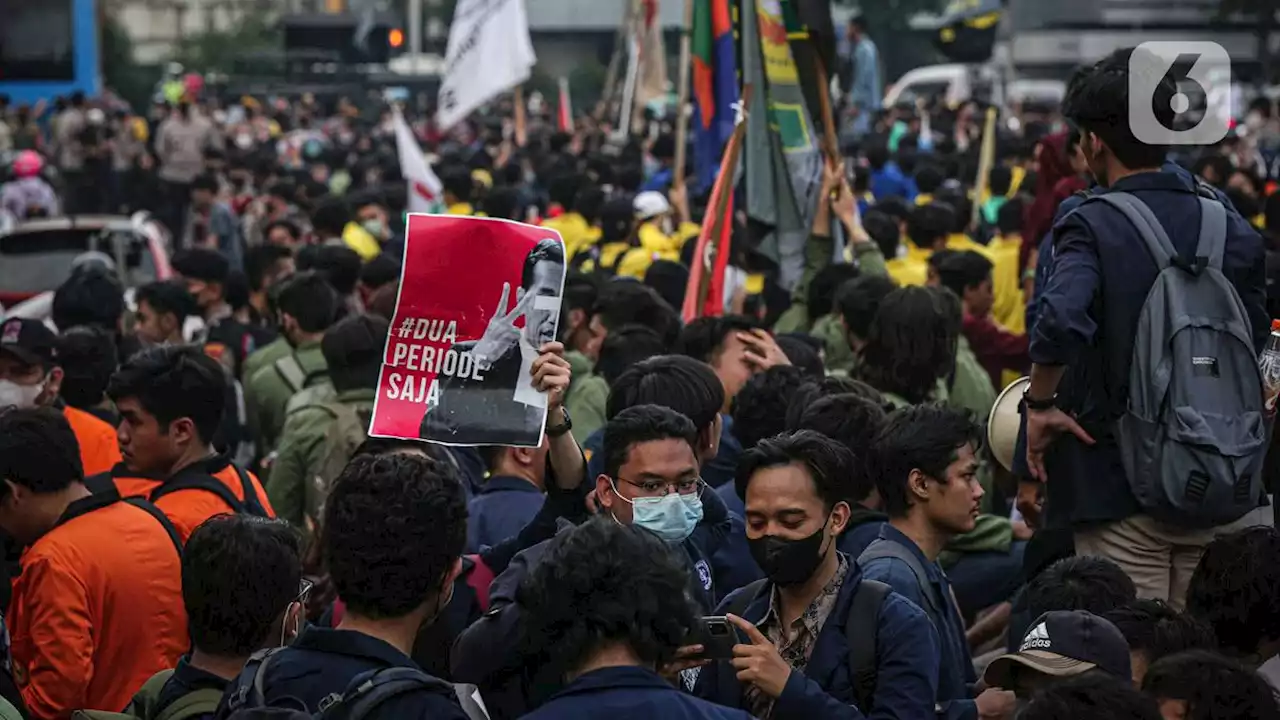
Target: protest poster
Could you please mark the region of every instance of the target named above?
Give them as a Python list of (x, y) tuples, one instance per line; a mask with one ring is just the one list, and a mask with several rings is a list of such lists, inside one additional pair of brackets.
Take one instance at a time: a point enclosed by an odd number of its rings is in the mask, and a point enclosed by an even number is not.
[(371, 436), (419, 439), (447, 445), (502, 445), (535, 447), (541, 444), (546, 414), (546, 396), (533, 387), (531, 367), (541, 345), (556, 339), (565, 275), (563, 239), (554, 230), (501, 219), (410, 214), (397, 303), (384, 355), (370, 431)]

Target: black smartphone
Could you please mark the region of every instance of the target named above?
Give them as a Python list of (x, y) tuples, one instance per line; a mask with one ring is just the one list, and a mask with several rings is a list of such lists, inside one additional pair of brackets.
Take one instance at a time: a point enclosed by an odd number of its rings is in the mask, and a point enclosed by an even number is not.
[(733, 658), (733, 646), (739, 643), (736, 628), (723, 616), (703, 616), (700, 621), (700, 637), (699, 642), (704, 646), (702, 657), (715, 660), (727, 660)]

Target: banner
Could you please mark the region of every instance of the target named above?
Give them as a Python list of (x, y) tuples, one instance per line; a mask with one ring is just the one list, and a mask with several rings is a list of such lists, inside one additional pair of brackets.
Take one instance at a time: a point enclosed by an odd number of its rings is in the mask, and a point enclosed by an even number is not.
[(748, 113), (749, 118), (744, 149), (745, 161), (746, 210), (749, 218), (766, 229), (757, 250), (779, 265), (781, 286), (791, 289), (803, 273), (805, 249), (819, 197), (823, 161), (817, 145), (817, 133), (799, 83), (799, 75), (789, 43), (779, 0), (742, 0), (742, 47), (744, 84), (756, 88)]
[(413, 213), (438, 212), (442, 210), (443, 196), (442, 184), (429, 165), (400, 109), (396, 107), (393, 114), (393, 122), (399, 163), (402, 176), (406, 182), (408, 194), (406, 206), (407, 211)]
[(558, 80), (558, 88), (559, 94), (557, 114), (557, 129), (562, 132), (570, 133), (574, 132), (574, 125), (569, 83), (568, 78), (560, 77)]
[(441, 129), (448, 129), (464, 119), (473, 111), (496, 96), (528, 80), (536, 60), (529, 34), (524, 0), (458, 0), (450, 30), (446, 58), (446, 65), (439, 94), (437, 120)]
[(641, 0), (641, 13), (638, 31), (638, 45), (640, 49), (640, 70), (636, 92), (635, 104), (638, 112), (642, 112), (644, 108), (653, 102), (666, 99), (669, 93), (666, 54), (658, 0)]
[(420, 439), (447, 445), (502, 445), (538, 447), (541, 443), (546, 414), (546, 396), (533, 388), (531, 368), (541, 345), (556, 339), (565, 275), (564, 244), (555, 230), (500, 219), (412, 214), (409, 219), (397, 304), (383, 360), (370, 436)]

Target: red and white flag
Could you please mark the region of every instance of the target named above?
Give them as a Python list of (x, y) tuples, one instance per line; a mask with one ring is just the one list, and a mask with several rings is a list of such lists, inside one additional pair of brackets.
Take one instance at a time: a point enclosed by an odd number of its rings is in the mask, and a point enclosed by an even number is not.
[(568, 78), (561, 77), (558, 82), (559, 88), (558, 123), (558, 129), (563, 132), (570, 133), (574, 131), (573, 115)]
[(400, 110), (395, 108), (393, 118), (398, 157), (402, 175), (408, 186), (408, 197), (406, 207), (408, 212), (434, 213), (439, 211), (443, 202), (443, 187), (441, 182), (432, 170)]

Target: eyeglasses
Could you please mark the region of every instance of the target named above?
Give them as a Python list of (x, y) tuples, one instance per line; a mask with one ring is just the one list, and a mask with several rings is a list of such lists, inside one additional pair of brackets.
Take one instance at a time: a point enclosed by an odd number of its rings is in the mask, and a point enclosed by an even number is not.
[(298, 594), (292, 602), (301, 604), (305, 604), (314, 586), (313, 582), (305, 578), (300, 580)]
[(619, 477), (618, 479), (638, 489), (642, 495), (652, 497), (664, 497), (674, 492), (683, 495), (699, 494), (706, 485), (700, 477), (682, 479), (674, 482), (667, 482), (660, 480), (646, 480), (642, 482), (636, 482)]

